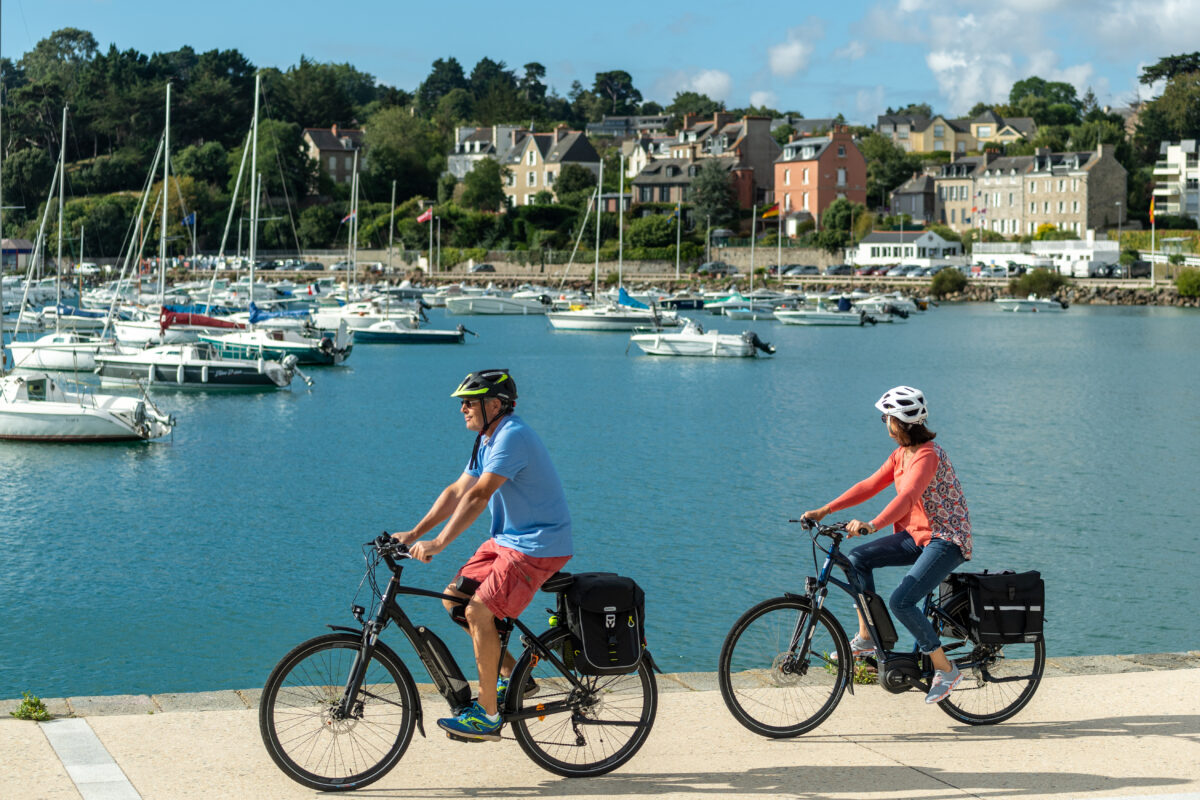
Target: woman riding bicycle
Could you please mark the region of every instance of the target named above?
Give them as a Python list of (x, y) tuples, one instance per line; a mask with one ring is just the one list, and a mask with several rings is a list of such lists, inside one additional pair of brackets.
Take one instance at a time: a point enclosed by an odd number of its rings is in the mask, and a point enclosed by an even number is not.
[[(823, 507), (805, 512), (804, 518), (819, 521), (831, 512), (856, 506), (894, 483), (898, 494), (870, 523), (852, 519), (847, 525), (848, 536), (868, 535), (891, 523), (894, 533), (873, 542), (865, 543), (847, 554), (861, 589), (874, 593), (873, 571), (876, 567), (913, 565), (889, 600), (890, 611), (914, 636), (920, 651), (929, 657), (936, 671), (925, 701), (932, 704), (944, 700), (962, 679), (961, 671), (947, 659), (939, 639), (919, 604), (948, 575), (971, 556), (972, 545), (970, 520), (962, 489), (944, 449), (932, 441), (936, 434), (925, 426), (928, 413), (923, 393), (911, 387), (901, 385), (886, 392), (876, 404), (890, 436), (898, 445), (878, 471)], [(854, 657), (876, 652), (867, 627), (860, 614), (858, 634), (850, 642)]]

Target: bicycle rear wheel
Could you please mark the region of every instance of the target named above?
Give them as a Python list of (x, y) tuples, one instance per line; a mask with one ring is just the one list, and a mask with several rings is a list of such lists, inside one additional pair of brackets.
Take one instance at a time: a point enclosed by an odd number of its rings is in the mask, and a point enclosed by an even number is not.
[(297, 646), (280, 661), (268, 678), (260, 704), (260, 731), (270, 756), (287, 776), (310, 788), (326, 791), (354, 790), (380, 779), (398, 762), (409, 744), (414, 730), (417, 710), (416, 688), (410, 673), (393, 651), (378, 642), (370, 660), (348, 718), (340, 718), (337, 711), (362, 644), (358, 636), (336, 633), (317, 637)]
[(1027, 705), (1039, 686), (1045, 667), (1045, 650), (1044, 637), (1035, 642), (989, 645), (973, 642), (969, 635), (969, 599), (964, 595), (950, 598), (944, 610), (952, 623), (935, 616), (931, 621), (940, 636), (947, 655), (963, 673), (963, 681), (938, 706), (955, 720), (974, 725), (995, 724), (1012, 718)]
[(828, 611), (821, 609), (816, 618), (809, 651), (804, 659), (798, 659), (799, 641), (813, 615), (810, 600), (802, 597), (780, 597), (765, 601), (750, 609), (737, 620), (726, 638), (720, 655), (718, 675), (721, 694), (729, 710), (740, 723), (756, 734), (773, 738), (795, 737), (815, 728), (830, 715), (840, 700), (850, 679), (851, 653), (845, 634), (840, 625)]
[[(513, 733), (524, 752), (542, 768), (565, 777), (588, 777), (610, 772), (630, 760), (644, 743), (651, 729), (657, 710), (657, 689), (647, 653), (636, 672), (623, 675), (589, 676), (572, 669), (571, 674), (584, 686), (583, 690), (576, 688), (553, 663), (527, 651), (518, 664), (510, 680), (510, 691), (516, 692), (513, 708), (521, 712), (540, 711), (555, 703), (568, 703), (569, 710), (512, 721)], [(571, 635), (566, 629), (556, 629), (540, 637), (546, 648), (560, 654)]]

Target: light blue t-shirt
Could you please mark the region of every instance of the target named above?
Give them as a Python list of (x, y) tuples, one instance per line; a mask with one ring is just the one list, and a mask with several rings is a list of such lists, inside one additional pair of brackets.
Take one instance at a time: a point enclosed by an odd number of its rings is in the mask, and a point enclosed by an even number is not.
[(494, 432), (480, 443), (476, 469), (467, 468), (465, 472), (477, 478), (487, 471), (507, 479), (488, 501), (492, 518), (490, 535), (499, 544), (533, 557), (557, 557), (573, 555), (570, 515), (561, 482), (541, 438), (518, 417), (510, 414), (503, 418)]

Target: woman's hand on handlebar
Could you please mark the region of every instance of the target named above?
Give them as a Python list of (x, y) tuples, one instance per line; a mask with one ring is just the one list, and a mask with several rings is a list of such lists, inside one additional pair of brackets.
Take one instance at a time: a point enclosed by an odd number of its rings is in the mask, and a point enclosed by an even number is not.
[(846, 524), (847, 537), (852, 537), (862, 535), (868, 535), (875, 532), (875, 529), (868, 523), (854, 519)]
[(820, 521), (831, 512), (828, 505), (819, 508), (807, 511), (802, 516), (802, 518), (816, 522)]

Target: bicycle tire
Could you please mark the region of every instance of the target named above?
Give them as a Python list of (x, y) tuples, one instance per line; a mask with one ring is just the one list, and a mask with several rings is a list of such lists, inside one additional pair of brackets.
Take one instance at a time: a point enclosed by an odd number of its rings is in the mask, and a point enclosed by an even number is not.
[(834, 616), (824, 608), (819, 610), (807, 663), (796, 667), (788, 661), (790, 643), (798, 623), (806, 623), (811, 613), (811, 602), (805, 597), (778, 597), (761, 602), (744, 613), (735, 623), (726, 637), (720, 654), (718, 677), (722, 698), (736, 720), (754, 733), (771, 738), (790, 738), (806, 733), (821, 724), (833, 712), (849, 684), (852, 659), (846, 635)]
[[(581, 695), (554, 664), (527, 649), (515, 667), (510, 683), (516, 693), (511, 708), (522, 711), (537, 710), (548, 703), (565, 699), (572, 701), (572, 711), (512, 721), (512, 730), (520, 746), (530, 759), (546, 770), (567, 778), (596, 776), (610, 772), (630, 760), (644, 744), (655, 719), (657, 707), (657, 686), (652, 672), (649, 654), (645, 654), (636, 672), (622, 675), (587, 676), (572, 668), (571, 672), (588, 690)], [(560, 627), (539, 637), (547, 649), (560, 653), (564, 643), (572, 635)], [(536, 694), (526, 695), (531, 679), (537, 684)]]
[(1013, 717), (1029, 703), (1040, 684), (1045, 668), (1045, 637), (1039, 637), (1035, 642), (998, 645), (984, 645), (972, 640), (969, 634), (969, 598), (965, 595), (950, 597), (944, 610), (953, 622), (948, 622), (935, 616), (931, 621), (943, 642), (947, 655), (963, 671), (963, 680), (947, 698), (938, 704), (943, 711), (958, 721), (973, 725), (997, 724)]
[(402, 757), (412, 738), (419, 709), (415, 684), (406, 666), (391, 649), (378, 642), (365, 671), (355, 718), (338, 720), (330, 713), (339, 704), (361, 644), (360, 637), (344, 633), (333, 633), (314, 638), (295, 647), (273, 669), (265, 685), (259, 709), (260, 734), (272, 759), (287, 776), (306, 787), (324, 791), (342, 791), (361, 788), (383, 777)]

